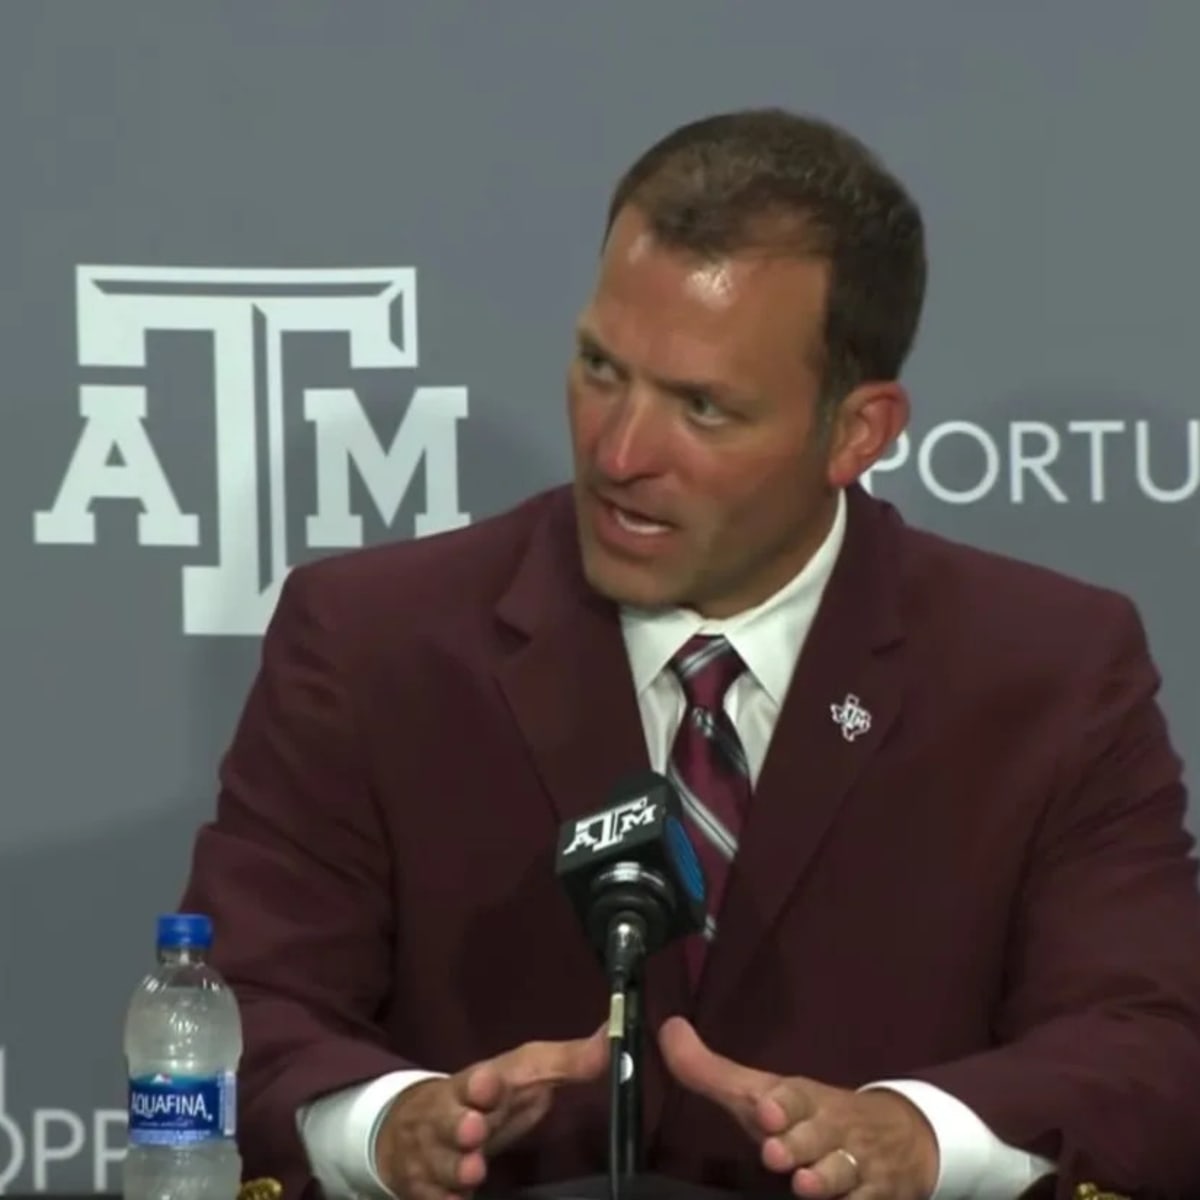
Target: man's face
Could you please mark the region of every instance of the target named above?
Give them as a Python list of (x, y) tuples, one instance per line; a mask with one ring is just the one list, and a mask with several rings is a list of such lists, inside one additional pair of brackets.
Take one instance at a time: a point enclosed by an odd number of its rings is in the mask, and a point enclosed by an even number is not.
[(800, 570), (827, 531), (834, 498), (828, 463), (834, 439), (821, 430), (818, 403), (820, 380), (814, 364), (821, 345), (828, 277), (827, 264), (815, 259), (748, 253), (706, 262), (656, 243), (638, 211), (627, 207), (613, 224), (594, 292), (579, 321), (577, 350), (568, 375), (568, 391), (579, 527), (585, 571), (591, 586), (617, 602), (643, 607), (689, 606), (708, 616), (726, 616), (762, 601)]

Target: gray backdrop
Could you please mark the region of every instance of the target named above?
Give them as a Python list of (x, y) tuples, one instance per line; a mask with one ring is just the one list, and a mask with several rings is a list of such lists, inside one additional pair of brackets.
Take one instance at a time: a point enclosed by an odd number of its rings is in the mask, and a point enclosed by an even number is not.
[(1165, 675), (1164, 700), (1194, 781), (1199, 754), (1200, 650), (1192, 632), (1200, 594), (1200, 419), (1194, 394), (1200, 193), (1195, 131), (1200, 4), (1121, 0), (714, 3), (691, 0), (319, 3), (315, 0), (191, 4), (9, 0), (0, 9), (0, 532), (5, 610), (0, 627), (3, 799), (0, 809), (0, 1190), (116, 1188), (123, 1136), (120, 1031), (125, 996), (152, 958), (153, 915), (176, 902), (195, 829), (213, 804), (214, 772), (255, 665), (258, 633), (288, 565), (362, 541), (409, 537), (482, 517), (564, 477), (568, 464), (562, 393), (572, 322), (591, 280), (608, 187), (632, 156), (672, 125), (724, 107), (776, 102), (832, 116), (874, 143), (914, 189), (929, 219), (933, 280), (920, 344), (908, 373), (917, 413), (912, 434), (871, 484), (917, 523), (1126, 590), (1138, 600)]

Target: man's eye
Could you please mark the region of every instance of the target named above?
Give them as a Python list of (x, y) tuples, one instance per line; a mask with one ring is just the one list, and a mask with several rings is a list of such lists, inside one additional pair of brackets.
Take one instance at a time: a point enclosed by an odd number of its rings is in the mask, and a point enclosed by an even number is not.
[(584, 349), (579, 352), (579, 357), (586, 373), (596, 379), (607, 382), (614, 380), (616, 376), (611, 363), (601, 354), (595, 351)]
[(685, 405), (690, 418), (702, 424), (716, 424), (725, 420), (727, 415), (723, 409), (713, 401), (711, 397), (701, 394), (693, 394), (685, 397)]

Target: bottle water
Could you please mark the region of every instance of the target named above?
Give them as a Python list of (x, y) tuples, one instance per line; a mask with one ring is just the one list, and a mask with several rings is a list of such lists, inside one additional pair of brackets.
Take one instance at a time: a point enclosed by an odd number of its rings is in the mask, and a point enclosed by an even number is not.
[(233, 992), (206, 959), (213, 938), (210, 918), (189, 913), (160, 916), (157, 927), (157, 966), (134, 991), (125, 1016), (124, 1049), (129, 1078), (128, 1141), (123, 1194), (126, 1200), (235, 1200), (241, 1181), (241, 1161), (236, 1142), (236, 1074), (242, 1051), (241, 1020)]

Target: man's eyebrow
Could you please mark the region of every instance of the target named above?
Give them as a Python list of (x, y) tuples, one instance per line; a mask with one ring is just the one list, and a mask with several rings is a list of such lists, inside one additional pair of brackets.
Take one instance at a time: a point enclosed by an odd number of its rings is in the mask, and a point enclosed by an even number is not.
[(586, 327), (580, 326), (576, 331), (576, 340), (579, 347), (596, 353), (604, 357), (614, 364), (624, 367), (607, 348), (598, 336)]
[[(716, 399), (736, 399), (738, 394), (732, 387), (719, 381), (708, 379), (682, 379), (651, 375), (652, 382), (663, 391), (685, 398), (710, 397)], [(588, 329), (580, 327), (575, 336), (580, 349), (603, 358), (624, 378), (628, 378), (631, 373), (630, 367), (606, 347), (598, 336)]]

